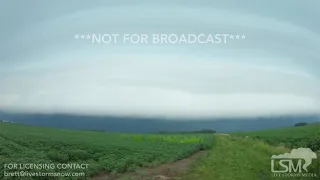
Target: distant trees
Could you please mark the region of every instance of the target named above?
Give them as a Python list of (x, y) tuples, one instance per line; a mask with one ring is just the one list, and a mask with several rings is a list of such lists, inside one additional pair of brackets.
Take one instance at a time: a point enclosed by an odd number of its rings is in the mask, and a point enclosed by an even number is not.
[(309, 124), (305, 122), (300, 122), (298, 123), (297, 123), (294, 125), (295, 127), (300, 126), (305, 126)]
[(199, 131), (194, 131), (194, 133), (216, 133), (216, 131), (214, 130), (207, 129), (203, 129)]
[(215, 130), (207, 129), (201, 129), (203, 130), (191, 131), (176, 131), (172, 132), (168, 131), (162, 131), (158, 133), (160, 134), (209, 134), (216, 133), (216, 131)]

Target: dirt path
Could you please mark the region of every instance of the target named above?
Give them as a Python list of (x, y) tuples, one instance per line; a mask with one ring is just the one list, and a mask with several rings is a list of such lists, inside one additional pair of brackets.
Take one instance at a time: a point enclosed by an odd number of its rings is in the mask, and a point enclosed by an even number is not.
[(177, 180), (182, 178), (178, 177), (189, 169), (191, 164), (197, 160), (198, 158), (206, 156), (208, 152), (206, 151), (201, 151), (194, 154), (189, 157), (172, 163), (164, 164), (154, 168), (143, 168), (137, 171), (138, 172), (127, 173), (115, 175), (109, 175), (105, 173), (102, 173), (98, 176), (91, 179), (93, 180)]

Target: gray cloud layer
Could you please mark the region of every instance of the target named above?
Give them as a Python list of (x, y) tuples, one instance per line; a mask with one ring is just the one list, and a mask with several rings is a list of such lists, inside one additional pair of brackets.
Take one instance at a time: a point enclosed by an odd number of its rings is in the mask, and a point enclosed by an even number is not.
[[(199, 1), (195, 2), (177, 1), (173, 2), (151, 1), (140, 1), (134, 3), (130, 1), (59, 1), (0, 1), (0, 22), (3, 26), (2, 33), (3, 39), (0, 43), (0, 109), (39, 112), (60, 112), (96, 114), (185, 117), (242, 116), (249, 116), (320, 112), (320, 26), (318, 20), (320, 13), (317, 8), (320, 4), (318, 0), (300, 1), (239, 1), (235, 3), (220, 1)], [(242, 41), (229, 41), (225, 44), (167, 44), (163, 45), (147, 44), (93, 44), (87, 41), (73, 39), (76, 33), (82, 34), (95, 33), (144, 33), (150, 35), (157, 33), (176, 33), (213, 34), (217, 33), (246, 34), (246, 39)]]

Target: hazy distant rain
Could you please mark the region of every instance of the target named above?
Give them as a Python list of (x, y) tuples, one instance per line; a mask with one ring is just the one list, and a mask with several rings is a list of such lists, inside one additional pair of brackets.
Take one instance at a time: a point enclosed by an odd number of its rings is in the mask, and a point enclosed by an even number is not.
[(74, 37), (75, 39), (84, 40), (88, 40), (95, 44), (119, 44), (117, 43), (126, 44), (226, 44), (230, 40), (245, 40), (246, 36), (243, 34), (150, 34), (152, 35), (146, 34), (75, 34)]

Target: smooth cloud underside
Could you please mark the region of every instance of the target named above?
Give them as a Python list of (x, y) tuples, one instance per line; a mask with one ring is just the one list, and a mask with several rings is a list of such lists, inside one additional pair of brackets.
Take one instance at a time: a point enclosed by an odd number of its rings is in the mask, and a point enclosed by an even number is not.
[[(311, 114), (320, 112), (320, 83), (319, 78), (320, 26), (303, 25), (296, 19), (293, 11), (291, 19), (286, 19), (276, 12), (267, 15), (255, 13), (249, 9), (246, 11), (226, 8), (216, 9), (207, 6), (192, 8), (172, 3), (171, 7), (145, 5), (108, 7), (94, 6), (89, 8), (82, 7), (61, 13), (58, 6), (53, 8), (48, 16), (41, 21), (33, 21), (31, 16), (29, 24), (9, 34), (5, 42), (0, 42), (0, 47), (4, 47), (0, 69), (0, 109), (33, 112), (51, 112), (122, 115), (179, 117), (207, 117), (279, 115), (286, 114)], [(74, 33), (145, 33), (150, 34), (159, 32), (182, 33), (236, 33), (246, 34), (247, 39), (236, 43), (195, 45), (181, 44), (156, 45), (152, 44), (93, 44), (88, 41), (74, 40)], [(35, 14), (46, 13), (35, 10)], [(296, 38), (297, 34), (304, 38)], [(3, 22), (8, 24), (9, 20)]]

